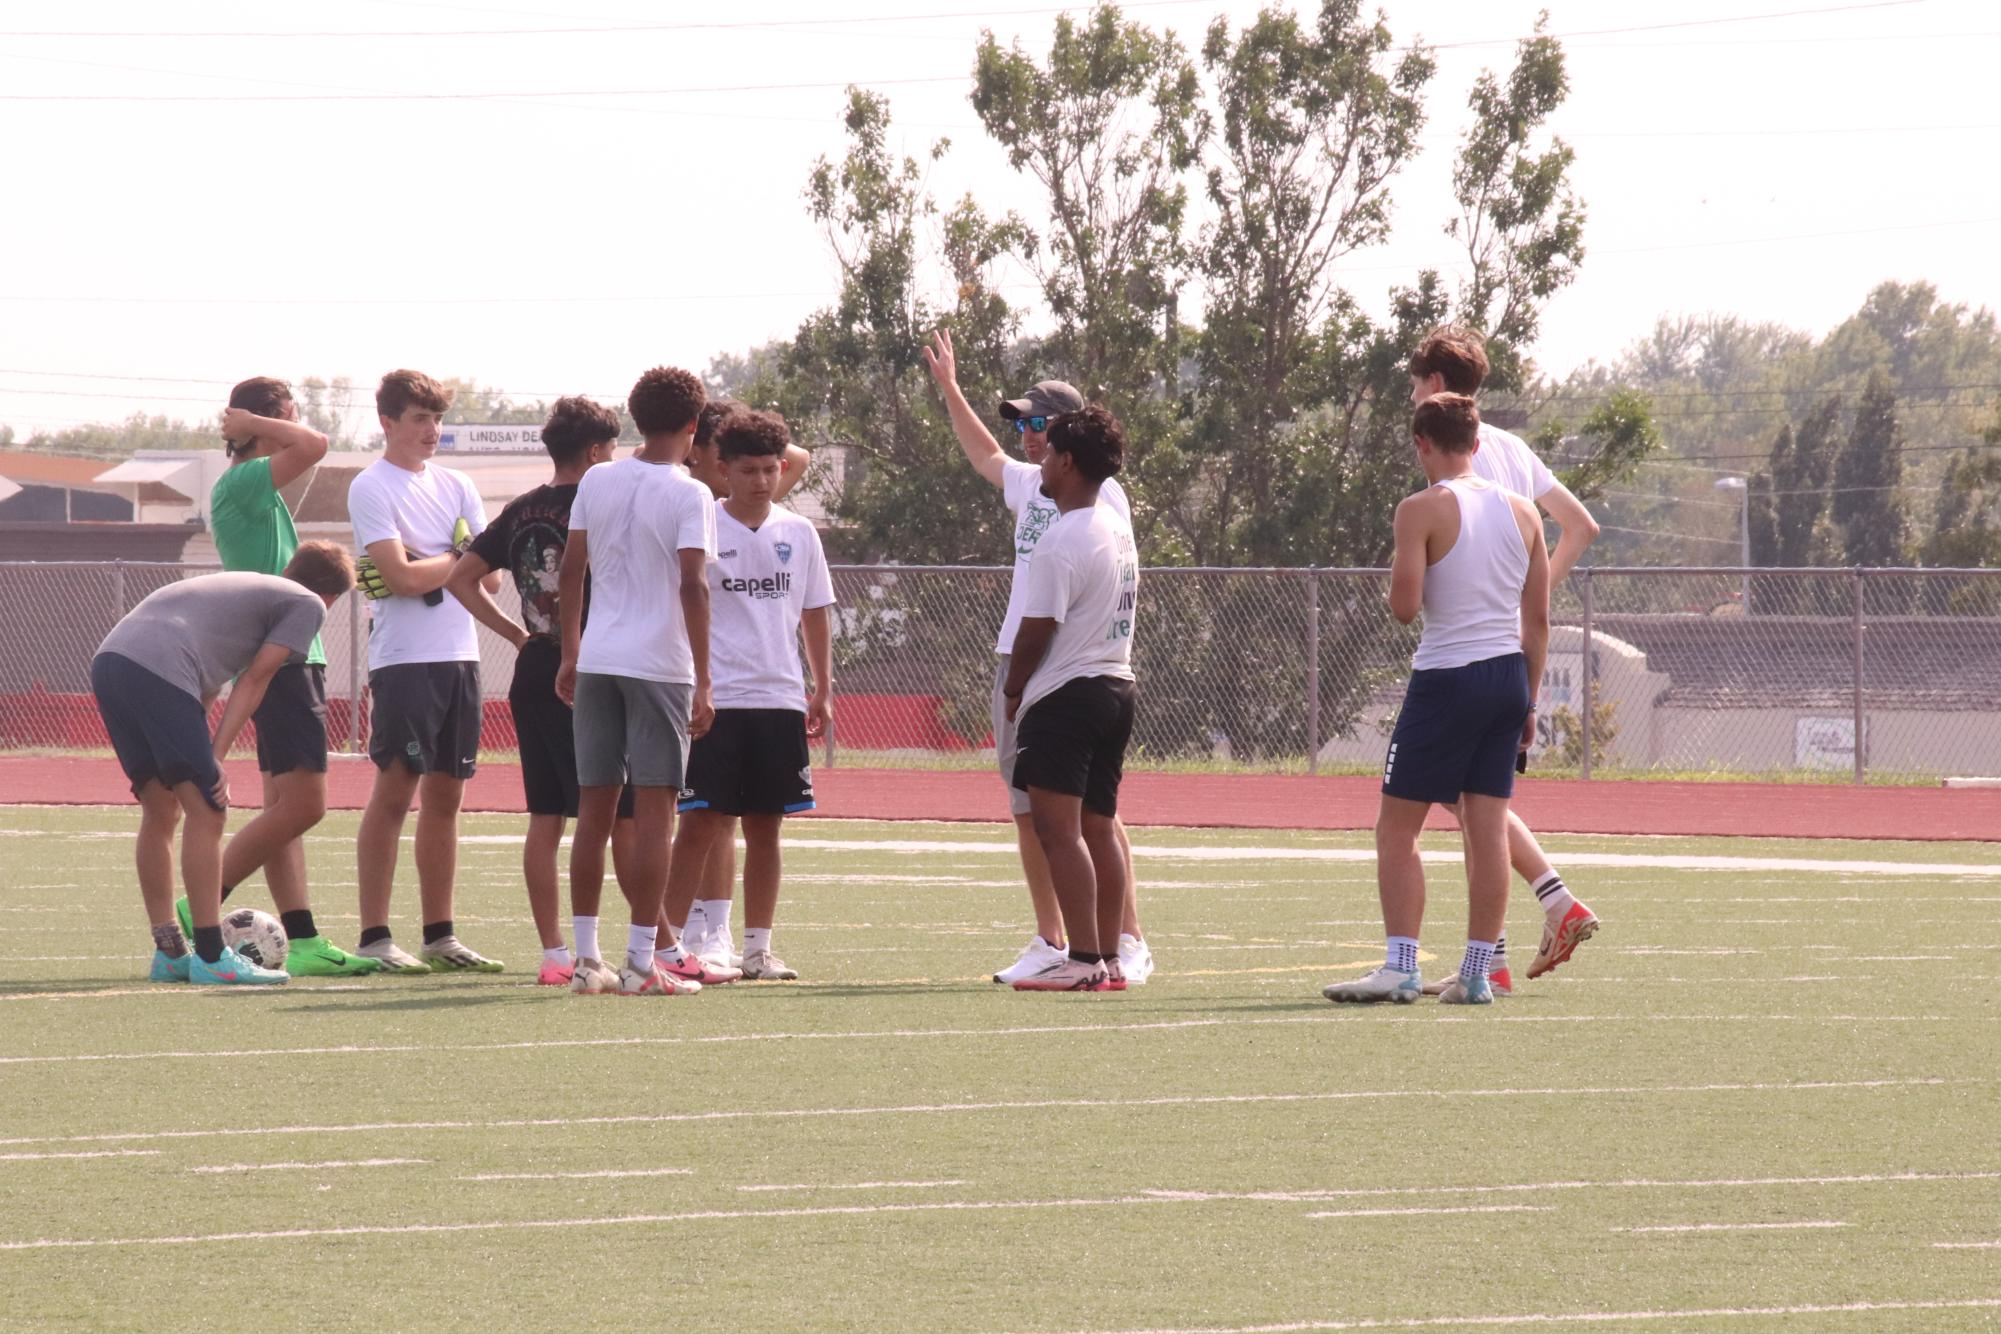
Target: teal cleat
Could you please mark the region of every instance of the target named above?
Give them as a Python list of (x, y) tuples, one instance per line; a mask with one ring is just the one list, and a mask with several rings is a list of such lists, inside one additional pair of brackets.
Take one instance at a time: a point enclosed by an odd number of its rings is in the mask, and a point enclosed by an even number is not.
[(1412, 1004), (1419, 998), (1423, 989), (1422, 977), (1417, 970), (1405, 971), (1384, 966), (1361, 978), (1350, 982), (1333, 984), (1323, 988), (1323, 996), (1337, 1003), (1381, 1003)]
[(1495, 990), (1488, 976), (1478, 977), (1469, 983), (1462, 974), (1451, 980), (1439, 997), (1440, 1003), (1451, 1005), (1488, 1005), (1494, 1003)]
[(195, 955), (190, 955), (188, 980), (195, 984), (275, 985), (289, 982), (289, 975), (281, 970), (266, 969), (252, 963), (227, 946), (216, 963), (208, 964)]
[(154, 983), (181, 983), (190, 981), (190, 964), (195, 957), (191, 951), (177, 958), (171, 958), (156, 948), (148, 980)]

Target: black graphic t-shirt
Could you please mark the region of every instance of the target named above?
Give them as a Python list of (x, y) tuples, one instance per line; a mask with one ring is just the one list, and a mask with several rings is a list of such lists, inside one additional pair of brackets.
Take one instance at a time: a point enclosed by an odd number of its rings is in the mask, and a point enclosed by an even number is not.
[[(523, 623), (532, 637), (559, 640), (561, 631), (558, 607), (558, 579), (568, 535), (571, 509), (578, 488), (575, 484), (543, 485), (514, 499), (474, 541), (470, 549), (492, 568), (506, 571), (520, 595)], [(588, 583), (584, 615), (588, 616)]]

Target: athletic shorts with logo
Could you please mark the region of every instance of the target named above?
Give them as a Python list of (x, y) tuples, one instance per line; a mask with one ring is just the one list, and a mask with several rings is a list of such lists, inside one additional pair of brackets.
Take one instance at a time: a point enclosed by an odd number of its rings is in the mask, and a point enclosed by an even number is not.
[(640, 787), (684, 787), (688, 761), (688, 734), (693, 688), (690, 684), (580, 671), (576, 678), (573, 719), (577, 780), (583, 788), (628, 784)]
[(414, 774), (440, 773), (463, 780), (474, 774), (481, 733), (482, 710), (478, 662), (450, 661), (393, 664), (373, 670), (369, 677), (371, 698), (370, 758), (382, 771), (399, 762)]
[(326, 773), (328, 765), (325, 674), (323, 665), (302, 662), (284, 665), (271, 678), (264, 697), (252, 715), (259, 772), (278, 775), (294, 771)]
[(211, 794), (221, 775), (215, 760), (206, 714), (197, 698), (119, 653), (98, 653), (91, 662), (90, 679), (108, 737), (135, 796), (151, 780), (169, 789), (183, 782), (192, 782), (212, 807), (220, 811)]
[(1001, 654), (998, 658), (991, 699), (991, 724), (1000, 776), (1009, 796), (1011, 814), (1017, 816), (1029, 815), (1030, 808), (1026, 791), (1016, 786), (1014, 780), (1017, 723), (1007, 718), (1004, 691), (1011, 655)]
[[(510, 686), (509, 701), (517, 738), (526, 807), (529, 814), (574, 817), (578, 814), (578, 791), (573, 710), (555, 694), (555, 680), (560, 667), (560, 648), (552, 639), (539, 635), (529, 638), (520, 651)], [(632, 818), (634, 795), (629, 787), (621, 793), (617, 818)]]
[(1017, 718), (1012, 784), (1023, 792), (1034, 787), (1082, 798), (1085, 808), (1104, 817), (1116, 816), (1124, 759), (1134, 725), (1137, 693), (1135, 683), (1122, 678), (1094, 676), (1071, 679), (1038, 700)]
[(812, 810), (815, 805), (804, 711), (785, 709), (717, 709), (712, 729), (692, 745), (687, 778), (679, 803), (679, 811), (707, 810), (726, 815), (767, 814), (787, 815)]
[(1505, 798), (1512, 795), (1516, 758), (1529, 704), (1526, 658), (1516, 652), (1457, 667), (1413, 671), (1390, 742), (1382, 788), (1384, 795), (1415, 801), (1451, 804), (1464, 793)]

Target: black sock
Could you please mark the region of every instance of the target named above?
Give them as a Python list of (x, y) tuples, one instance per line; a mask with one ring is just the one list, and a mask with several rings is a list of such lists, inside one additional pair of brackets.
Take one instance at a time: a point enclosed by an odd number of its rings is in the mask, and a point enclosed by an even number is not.
[(179, 958), (185, 956), (190, 950), (176, 920), (163, 925), (156, 925), (151, 928), (153, 938), (158, 949), (169, 958)]
[(1069, 959), (1076, 962), (1091, 964), (1103, 963), (1104, 956), (1098, 953), (1079, 950), (1075, 948), (1071, 948), (1068, 953)]
[(220, 925), (205, 927), (197, 925), (194, 931), (194, 951), (205, 963), (212, 964), (219, 962), (224, 948), (222, 932)]
[(281, 912), (280, 917), (288, 940), (294, 941), (312, 937), (318, 934), (312, 913), (308, 908)]
[(226, 902), (236, 886), (226, 884), (221, 887), (221, 897), (222, 901)]
[(391, 940), (391, 932), (390, 927), (386, 926), (366, 927), (362, 930), (359, 940), (359, 947), (364, 949), (377, 942), (385, 942)]
[(454, 935), (454, 924), (450, 918), (438, 922), (426, 923), (423, 928), (423, 943), (428, 947)]

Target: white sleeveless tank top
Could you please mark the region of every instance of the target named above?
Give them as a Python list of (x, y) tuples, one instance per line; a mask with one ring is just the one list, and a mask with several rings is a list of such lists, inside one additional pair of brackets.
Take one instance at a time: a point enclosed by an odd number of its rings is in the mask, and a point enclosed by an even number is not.
[(1460, 509), (1460, 532), (1450, 551), (1425, 571), (1422, 606), (1422, 633), (1412, 666), (1419, 670), (1459, 667), (1490, 658), (1521, 652), (1520, 601), (1529, 566), (1529, 555), (1506, 491), (1491, 483), (1469, 476), (1447, 479), (1436, 484), (1452, 493)]

